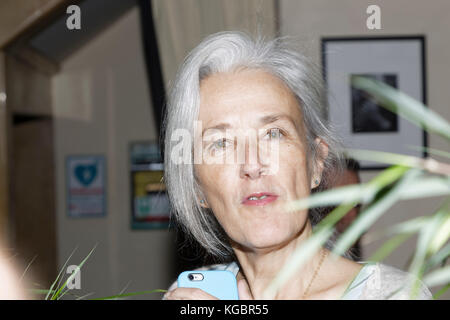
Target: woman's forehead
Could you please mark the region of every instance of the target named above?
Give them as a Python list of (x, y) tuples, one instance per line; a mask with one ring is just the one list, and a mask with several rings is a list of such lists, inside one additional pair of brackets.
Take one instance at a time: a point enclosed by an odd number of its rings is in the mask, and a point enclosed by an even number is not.
[(251, 118), (281, 114), (290, 115), (296, 122), (301, 120), (301, 114), (297, 100), (289, 88), (277, 77), (263, 70), (246, 70), (230, 73), (217, 73), (201, 81), (200, 92), (200, 103), (199, 120), (207, 122), (215, 119), (219, 116), (238, 116)]

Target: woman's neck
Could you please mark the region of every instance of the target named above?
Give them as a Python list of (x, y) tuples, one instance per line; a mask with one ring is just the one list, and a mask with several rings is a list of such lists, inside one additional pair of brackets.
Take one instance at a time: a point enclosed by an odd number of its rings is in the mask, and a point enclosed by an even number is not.
[[(312, 235), (312, 228), (308, 220), (305, 226), (296, 237), (284, 244), (276, 247), (256, 250), (242, 247), (238, 245), (233, 246), (237, 258), (242, 266), (237, 278), (245, 278), (248, 284), (254, 299), (263, 299), (263, 293), (282, 268), (297, 247)], [(297, 273), (279, 290), (274, 299), (301, 299), (305, 290), (312, 278), (316, 269), (320, 262), (321, 252), (318, 251), (300, 267)]]

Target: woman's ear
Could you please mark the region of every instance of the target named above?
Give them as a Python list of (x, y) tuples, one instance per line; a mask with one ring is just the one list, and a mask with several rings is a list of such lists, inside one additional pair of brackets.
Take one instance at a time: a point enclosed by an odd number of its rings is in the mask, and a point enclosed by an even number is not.
[[(208, 209), (209, 207), (203, 192), (202, 188), (199, 186), (197, 186), (194, 193), (197, 201), (197, 203), (199, 203), (201, 207)], [(195, 177), (196, 181), (197, 183), (197, 177)], [(195, 171), (194, 169), (194, 173), (195, 175)]]
[(197, 200), (201, 207), (205, 208), (209, 208), (208, 204), (204, 196), (197, 196)]
[(200, 206), (202, 206), (204, 208), (209, 208), (209, 207), (205, 199), (201, 199), (199, 200)]
[(313, 174), (311, 177), (311, 189), (315, 188), (320, 185), (322, 178), (322, 172), (323, 174), (325, 160), (328, 156), (329, 149), (328, 144), (325, 143), (321, 138), (317, 137), (316, 138), (315, 140), (317, 153), (316, 159), (316, 162), (314, 166), (315, 169)]

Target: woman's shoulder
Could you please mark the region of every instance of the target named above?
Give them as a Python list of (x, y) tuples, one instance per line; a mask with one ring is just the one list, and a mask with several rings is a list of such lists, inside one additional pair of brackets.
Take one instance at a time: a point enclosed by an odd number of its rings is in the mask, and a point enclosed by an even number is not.
[[(231, 272), (236, 276), (239, 270), (239, 265), (235, 262), (229, 262), (231, 263), (226, 263), (214, 264), (200, 267), (193, 270), (194, 271), (204, 271), (209, 270), (207, 271), (216, 270), (227, 270)], [(177, 280), (175, 280), (170, 286), (168, 289), (169, 291), (174, 289), (178, 287), (177, 284)]]
[(417, 288), (415, 299), (423, 300), (432, 299), (432, 294), (423, 282), (412, 274), (392, 266), (378, 262), (365, 262), (363, 267), (358, 275), (353, 281), (343, 299), (376, 300), (407, 300), (411, 298), (411, 294), (414, 293), (413, 289)]

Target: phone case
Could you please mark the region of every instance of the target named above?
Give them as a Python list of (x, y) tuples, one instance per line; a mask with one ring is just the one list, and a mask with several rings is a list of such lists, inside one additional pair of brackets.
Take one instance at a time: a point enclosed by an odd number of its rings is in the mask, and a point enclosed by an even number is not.
[[(239, 300), (238, 294), (237, 283), (235, 276), (231, 271), (225, 270), (214, 270), (198, 271), (195, 270), (191, 271), (186, 271), (181, 273), (178, 277), (178, 287), (198, 288), (222, 300)], [(199, 274), (203, 275), (203, 280), (192, 280), (188, 278), (190, 274), (198, 275)]]

